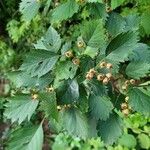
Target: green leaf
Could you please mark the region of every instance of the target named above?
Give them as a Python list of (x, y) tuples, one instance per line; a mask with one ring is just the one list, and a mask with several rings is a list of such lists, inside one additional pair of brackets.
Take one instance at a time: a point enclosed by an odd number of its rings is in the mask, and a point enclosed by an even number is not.
[(123, 146), (130, 148), (134, 148), (136, 145), (137, 144), (136, 139), (133, 135), (129, 134), (125, 134), (119, 139), (118, 143)]
[(20, 124), (27, 118), (28, 118), (28, 122), (35, 111), (36, 107), (37, 109), (38, 103), (40, 101), (36, 100), (32, 100), (30, 96), (28, 95), (18, 95), (13, 97), (12, 97), (6, 105), (5, 105), (6, 107), (4, 115), (8, 118), (6, 119), (11, 119), (11, 121), (12, 123), (16, 121)]
[(142, 91), (138, 88), (133, 88), (128, 91), (129, 100), (129, 104), (133, 109), (134, 110), (138, 112), (140, 112), (145, 115), (148, 115), (149, 117), (150, 113), (150, 96), (147, 95)]
[(75, 0), (68, 0), (68, 1), (62, 4), (55, 8), (52, 14), (52, 22), (60, 22), (67, 19), (72, 17), (77, 11), (78, 13), (79, 6), (76, 2)]
[(15, 72), (11, 72), (7, 74), (8, 77), (11, 82), (13, 82), (13, 83), (17, 88), (24, 87), (30, 87), (32, 88), (37, 87), (41, 89), (45, 88), (48, 85), (53, 81), (54, 77), (50, 74), (46, 74), (40, 78), (36, 77), (32, 77), (28, 74), (26, 72), (14, 71)]
[(37, 44), (34, 44), (35, 48), (37, 49), (41, 49), (46, 50), (57, 53), (60, 48), (61, 44), (61, 41), (60, 36), (54, 28), (50, 26), (46, 33), (41, 39), (37, 41)]
[(91, 57), (84, 55), (86, 56), (83, 55), (80, 60), (81, 60), (80, 64), (80, 68), (81, 72), (85, 75), (90, 69), (94, 67), (94, 62)]
[(40, 77), (44, 75), (50, 71), (51, 70), (52, 70), (59, 57), (59, 56), (54, 53), (48, 51), (40, 50), (34, 50), (27, 54), (26, 59), (25, 59), (23, 64), (21, 65), (20, 70), (27, 72), (29, 75), (30, 73), (32, 77), (36, 76)]
[(125, 20), (122, 16), (117, 13), (112, 12), (109, 16), (108, 20), (107, 18), (106, 26), (110, 35), (113, 37), (114, 37), (119, 34), (125, 30), (125, 26), (126, 24)]
[(104, 25), (102, 21), (103, 20), (98, 19), (100, 20), (91, 20), (87, 22), (84, 23), (81, 28), (81, 34), (85, 43), (86, 43), (86, 45), (92, 48), (103, 48), (106, 43), (106, 37), (105, 32)]
[(150, 22), (150, 18), (149, 20), (150, 12), (148, 8), (148, 11), (144, 11), (144, 12), (141, 17), (141, 24), (144, 29), (145, 33), (148, 35), (150, 35), (150, 27), (149, 26)]
[(150, 137), (147, 135), (142, 133), (138, 135), (138, 139), (141, 147), (143, 149), (149, 149), (150, 147)]
[(31, 126), (22, 127), (18, 129), (12, 133), (12, 137), (10, 139), (8, 143), (8, 147), (6, 148), (9, 150), (42, 150), (43, 142), (43, 133), (42, 124), (39, 125), (41, 126), (35, 126), (37, 125)]
[(86, 138), (88, 135), (88, 126), (86, 116), (85, 118), (84, 114), (77, 109), (75, 108), (70, 108), (66, 109), (61, 112), (62, 118), (62, 124), (65, 130), (66, 129), (70, 134), (74, 135), (84, 138)]
[(105, 20), (107, 19), (108, 15), (106, 12), (105, 5), (101, 3), (93, 3), (91, 4), (90, 4), (87, 6), (89, 11), (91, 12), (89, 13), (97, 19), (102, 18)]
[(20, 4), (20, 5), (19, 9), (23, 16), (23, 19), (26, 21), (31, 21), (35, 16), (35, 14), (36, 16), (40, 7), (40, 2), (39, 2), (36, 0), (22, 0)]
[(90, 89), (90, 93), (95, 95), (96, 96), (105, 96), (107, 94), (107, 90), (105, 86), (103, 84), (96, 80), (91, 80), (93, 81), (88, 82), (88, 88)]
[(114, 9), (118, 7), (123, 4), (123, 2), (126, 0), (111, 0), (111, 8)]
[(120, 62), (124, 62), (128, 60), (129, 59), (129, 55), (131, 55), (132, 54), (134, 49), (135, 49), (138, 39), (137, 33), (136, 32), (128, 31), (129, 32), (125, 32), (118, 35), (111, 41), (107, 47), (106, 52), (107, 56), (106, 57), (106, 61), (107, 61), (113, 64), (113, 70), (112, 68), (113, 73), (117, 73), (119, 68), (118, 66)]
[(66, 79), (66, 80), (70, 78), (70, 79), (74, 78), (75, 75), (78, 68), (78, 66), (73, 64), (71, 61), (61, 61), (63, 62), (59, 62), (57, 66), (56, 64), (55, 75), (56, 73), (56, 78), (59, 80)]
[(134, 48), (135, 48), (138, 41), (138, 37), (136, 32), (129, 31), (127, 32), (121, 33), (113, 39), (112, 40), (107, 47), (106, 52), (108, 56), (107, 57), (108, 59), (112, 58), (112, 59), (120, 62), (124, 62), (125, 59), (128, 59), (129, 54), (131, 54)]
[(39, 100), (41, 101), (40, 106), (40, 110), (44, 111), (46, 117), (51, 118), (51, 117), (56, 120), (58, 120), (58, 113), (57, 106), (56, 97), (56, 93), (54, 92), (48, 92), (50, 93), (46, 92), (43, 92), (39, 94)]
[(113, 108), (113, 104), (111, 102), (109, 97), (103, 96), (96, 96), (93, 94), (91, 94), (89, 100), (89, 112), (91, 113), (92, 117), (96, 118), (97, 120), (102, 119), (100, 120), (105, 120), (109, 118), (110, 113), (111, 113)]
[(150, 63), (139, 61), (134, 61), (130, 63), (129, 64), (126, 69), (126, 74), (130, 77), (135, 79), (139, 79), (143, 77), (147, 76), (148, 73), (150, 73)]
[(98, 135), (101, 136), (102, 140), (107, 144), (110, 145), (108, 144), (112, 144), (121, 136), (122, 132), (122, 122), (120, 118), (117, 114), (111, 114), (109, 118), (105, 121), (99, 121), (97, 128), (98, 130)]
[(76, 80), (77, 79), (70, 80), (70, 79), (66, 81), (59, 87), (58, 92), (58, 94), (60, 98), (60, 101), (66, 104), (68, 104), (72, 103), (76, 101), (78, 101), (79, 97), (79, 86)]

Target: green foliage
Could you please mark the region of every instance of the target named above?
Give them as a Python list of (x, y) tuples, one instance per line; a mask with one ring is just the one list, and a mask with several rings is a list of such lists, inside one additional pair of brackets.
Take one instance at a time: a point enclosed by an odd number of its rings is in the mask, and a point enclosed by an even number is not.
[(144, 93), (144, 92), (137, 88), (132, 88), (134, 89), (130, 89), (128, 93), (129, 97), (130, 98), (129, 103), (133, 109), (144, 114), (145, 115), (149, 116), (150, 114), (150, 104), (149, 100), (150, 102), (150, 97)]
[[(2, 28), (6, 28), (3, 33), (0, 25), (0, 50), (0, 67), (2, 76), (9, 80), (6, 83), (0, 82), (0, 91), (4, 96), (0, 107), (1, 119), (12, 127), (6, 135), (5, 137), (9, 136), (8, 145), (6, 142), (6, 149), (37, 149), (50, 149), (51, 140), (55, 135), (55, 133), (63, 132), (56, 137), (52, 150), (64, 149), (95, 150), (101, 149), (116, 150), (120, 149), (149, 148), (149, 135), (148, 118), (150, 114), (150, 94), (149, 77), (150, 73), (149, 22), (149, 1), (136, 0), (113, 0), (109, 1), (95, 0), (89, 0), (85, 1), (79, 0), (64, 0), (56, 1), (46, 0), (42, 1), (38, 0), (22, 0), (20, 4), (16, 3), (19, 8), (21, 15), (15, 12), (16, 8), (12, 2), (8, 2), (4, 4), (0, 2), (5, 12), (1, 17), (4, 21)], [(2, 84), (10, 85), (5, 94)], [(5, 6), (12, 6), (13, 8), (9, 10), (5, 9)], [(143, 115), (138, 115), (134, 112), (140, 112)], [(10, 12), (12, 16), (8, 18)], [(11, 122), (7, 121), (9, 118)]]
[(79, 6), (75, 1), (76, 0), (68, 0), (68, 1), (62, 4), (54, 9), (52, 15), (52, 22), (59, 22), (67, 19), (73, 16), (75, 12), (76, 14), (77, 10), (78, 12)]
[(22, 0), (20, 4), (19, 11), (20, 9), (20, 11), (23, 15), (23, 19), (26, 21), (31, 21), (35, 16), (38, 12), (40, 6), (40, 2), (37, 0)]
[(27, 150), (33, 149), (34, 150), (40, 150), (42, 149), (43, 141), (43, 133), (42, 124), (39, 125), (41, 126), (29, 126), (23, 127), (14, 131), (12, 134), (12, 136), (9, 140), (8, 150), (18, 150), (22, 149)]
[(10, 118), (12, 123), (16, 121), (20, 124), (27, 118), (28, 118), (28, 122), (29, 121), (34, 112), (37, 107), (39, 101), (37, 100), (32, 100), (30, 96), (26, 95), (18, 95), (16, 96), (11, 98), (11, 100), (6, 105), (5, 115), (9, 120)]

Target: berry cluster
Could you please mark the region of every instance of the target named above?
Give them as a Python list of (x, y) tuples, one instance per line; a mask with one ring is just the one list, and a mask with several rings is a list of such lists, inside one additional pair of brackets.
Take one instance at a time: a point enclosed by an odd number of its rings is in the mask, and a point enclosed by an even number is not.
[(129, 97), (128, 96), (125, 98), (125, 102), (121, 104), (122, 113), (126, 116), (128, 116), (131, 110), (131, 108), (128, 104)]

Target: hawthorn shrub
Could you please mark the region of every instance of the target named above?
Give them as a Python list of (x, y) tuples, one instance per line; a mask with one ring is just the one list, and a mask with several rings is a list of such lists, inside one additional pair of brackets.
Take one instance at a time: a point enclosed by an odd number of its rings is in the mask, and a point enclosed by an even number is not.
[[(145, 12), (125, 15), (127, 11), (123, 9), (122, 14), (118, 13), (121, 5), (125, 7), (130, 2), (132, 7), (138, 4), (137, 13), (145, 6), (149, 14), (149, 0), (138, 0), (138, 2), (126, 0), (103, 0), (62, 0), (58, 1), (44, 0), (22, 0), (19, 5), (19, 9), (22, 15), (22, 21), (25, 22), (21, 27), (13, 28), (14, 24), (20, 25), (15, 21), (7, 23), (8, 32), (14, 43), (18, 42), (21, 37), (24, 36), (30, 27), (36, 27), (36, 29), (32, 29), (34, 33), (38, 32), (42, 37), (37, 39), (39, 35), (35, 34), (37, 37), (27, 36), (27, 40), (31, 47), (21, 61), (13, 69), (13, 71), (6, 72), (7, 77), (11, 82), (13, 87), (5, 105), (4, 117), (11, 120), (12, 126), (12, 132), (6, 145), (9, 150), (31, 149), (36, 150), (41, 150), (43, 146), (43, 141), (53, 133), (67, 132), (70, 135), (76, 136), (82, 139), (86, 139), (99, 136), (104, 141), (105, 145), (112, 145), (123, 134), (124, 120), (131, 113), (138, 112), (142, 114), (146, 117), (150, 117), (150, 88), (149, 84), (150, 66), (150, 49), (148, 45), (142, 42), (145, 35), (149, 37), (150, 31), (148, 18)], [(21, 42), (22, 48), (25, 43)], [(17, 37), (15, 35), (19, 29)]]

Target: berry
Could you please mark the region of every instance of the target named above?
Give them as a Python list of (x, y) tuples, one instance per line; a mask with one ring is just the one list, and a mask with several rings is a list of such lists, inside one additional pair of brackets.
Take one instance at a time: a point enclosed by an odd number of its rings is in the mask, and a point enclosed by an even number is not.
[(128, 110), (130, 109), (126, 109), (122, 110), (122, 113), (126, 116), (128, 116), (130, 111)]
[(100, 64), (100, 68), (102, 68), (106, 67), (107, 63), (105, 62), (101, 62)]
[(111, 73), (107, 73), (106, 76), (107, 77), (110, 79), (112, 78), (112, 74)]
[(85, 43), (82, 41), (78, 41), (77, 44), (78, 48), (82, 48), (85, 47)]
[(134, 79), (131, 79), (130, 82), (133, 86), (136, 82)]
[(67, 51), (65, 54), (65, 56), (69, 58), (73, 57), (73, 55), (72, 51)]
[(49, 92), (53, 92), (55, 90), (53, 89), (55, 88), (51, 87), (46, 90)]
[(94, 76), (94, 74), (92, 73), (87, 73), (86, 78), (87, 80), (91, 80)]
[(123, 90), (127, 90), (127, 85), (123, 85), (122, 88)]
[(93, 68), (89, 70), (89, 73), (95, 74), (96, 72), (94, 68)]
[(126, 103), (122, 103), (121, 106), (122, 111), (123, 110), (128, 108), (128, 104)]
[(100, 81), (102, 81), (104, 79), (104, 75), (102, 74), (98, 74), (97, 76), (97, 80)]
[(39, 97), (38, 96), (37, 94), (32, 94), (32, 96), (31, 96), (33, 100), (35, 100)]
[(107, 69), (111, 69), (112, 68), (112, 64), (111, 63), (107, 63), (106, 67)]
[(73, 64), (78, 65), (80, 64), (80, 60), (77, 58), (75, 58), (72, 60)]
[(112, 11), (111, 7), (107, 6), (106, 9), (107, 14), (108, 13)]
[(103, 80), (103, 84), (108, 84), (109, 80), (108, 76), (107, 78), (106, 76)]
[(56, 109), (61, 110), (61, 107), (59, 106), (56, 107), (58, 108)]
[(128, 81), (127, 79), (125, 82), (125, 85), (129, 85), (130, 83), (129, 79)]
[(126, 103), (129, 99), (129, 98), (128, 95), (125, 99)]

